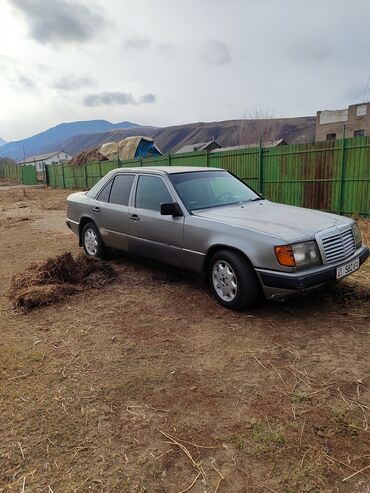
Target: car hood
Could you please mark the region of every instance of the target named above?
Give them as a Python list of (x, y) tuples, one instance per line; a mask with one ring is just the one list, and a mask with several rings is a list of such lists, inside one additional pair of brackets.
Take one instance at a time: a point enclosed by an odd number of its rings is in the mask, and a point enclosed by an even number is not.
[(354, 221), (351, 219), (319, 211), (286, 205), (271, 202), (267, 200), (262, 200), (254, 202), (246, 203), (229, 206), (215, 207), (192, 212), (195, 216), (205, 218), (223, 223), (257, 231), (290, 242), (305, 240), (314, 238), (315, 234), (325, 229), (346, 224), (350, 225)]

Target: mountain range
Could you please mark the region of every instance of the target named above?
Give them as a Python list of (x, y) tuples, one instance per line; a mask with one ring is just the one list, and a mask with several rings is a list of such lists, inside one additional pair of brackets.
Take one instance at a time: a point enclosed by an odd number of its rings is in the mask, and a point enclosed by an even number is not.
[(3, 139), (0, 137), (0, 147), (6, 144), (7, 142)]
[(78, 121), (67, 123), (62, 123), (55, 126), (35, 135), (22, 140), (5, 143), (0, 149), (0, 156), (8, 157), (14, 159), (19, 160), (25, 157), (44, 153), (57, 150), (68, 150), (61, 144), (66, 140), (77, 135), (88, 135), (103, 132), (111, 131), (117, 129), (127, 129), (139, 126), (134, 123), (125, 121), (114, 124), (105, 120), (89, 120), (87, 121)]
[(143, 126), (131, 122), (125, 121), (115, 124), (105, 120), (97, 120), (63, 123), (26, 139), (7, 143), (0, 148), (0, 156), (21, 160), (24, 154), (28, 157), (34, 155), (59, 150), (63, 150), (73, 155), (85, 150), (96, 147), (106, 142), (117, 141), (129, 136), (142, 135), (154, 138), (156, 144), (163, 153), (174, 152), (185, 145), (200, 142), (204, 142), (214, 139), (222, 146), (242, 145), (257, 143), (260, 135), (264, 141), (282, 138), (288, 143), (308, 143), (314, 141), (316, 117), (312, 116), (307, 117), (247, 120), (231, 120), (216, 122), (201, 122), (165, 127)]

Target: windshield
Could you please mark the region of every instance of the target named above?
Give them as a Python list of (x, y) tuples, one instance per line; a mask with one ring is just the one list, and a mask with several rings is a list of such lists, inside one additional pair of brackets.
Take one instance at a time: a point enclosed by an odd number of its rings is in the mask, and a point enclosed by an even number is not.
[(219, 170), (221, 171), (209, 171), (191, 172), (171, 174), (170, 178), (177, 192), (187, 209), (191, 211), (208, 208), (236, 204), (242, 202), (248, 202), (261, 199), (258, 195), (246, 185), (228, 172)]

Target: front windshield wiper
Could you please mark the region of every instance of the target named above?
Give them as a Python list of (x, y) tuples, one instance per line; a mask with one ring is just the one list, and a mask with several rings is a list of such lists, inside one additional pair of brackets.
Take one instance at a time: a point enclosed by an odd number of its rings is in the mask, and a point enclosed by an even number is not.
[(260, 197), (255, 197), (257, 198), (234, 202), (228, 203), (218, 204), (214, 204), (206, 206), (195, 208), (189, 209), (192, 211), (196, 211), (213, 208), (220, 207), (230, 206), (234, 205), (238, 205), (246, 203), (248, 203), (260, 200), (265, 200), (264, 198)]
[(238, 204), (243, 204), (257, 201), (261, 200), (265, 200), (264, 198), (260, 197), (256, 197), (256, 198), (240, 201), (239, 200)]
[(242, 202), (230, 202), (232, 203), (214, 204), (201, 207), (189, 209), (192, 211), (196, 211), (213, 208), (220, 207), (228, 206), (233, 205), (238, 205)]

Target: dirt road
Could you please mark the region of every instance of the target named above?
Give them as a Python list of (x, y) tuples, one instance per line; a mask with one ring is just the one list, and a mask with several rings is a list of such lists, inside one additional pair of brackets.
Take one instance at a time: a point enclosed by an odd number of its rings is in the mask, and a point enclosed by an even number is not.
[(106, 287), (69, 297), (68, 301), (24, 314), (12, 311), (7, 292), (11, 276), (38, 260), (68, 251), (78, 254), (76, 238), (63, 226), (67, 190), (0, 188), (0, 417), (0, 492), (90, 492), (247, 493), (369, 492), (370, 469), (359, 472), (370, 464), (370, 439), (368, 421), (370, 405), (370, 264), (347, 281), (322, 293), (280, 304), (264, 303), (248, 313), (233, 313), (218, 306), (198, 279), (162, 267), (117, 256), (110, 260), (119, 274), (119, 279)]

